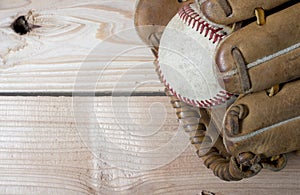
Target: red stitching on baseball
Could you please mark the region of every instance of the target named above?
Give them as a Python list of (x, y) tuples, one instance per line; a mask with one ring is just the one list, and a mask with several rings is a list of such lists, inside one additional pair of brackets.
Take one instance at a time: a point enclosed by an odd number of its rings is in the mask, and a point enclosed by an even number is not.
[[(212, 41), (214, 44), (217, 43), (223, 39), (223, 37), (227, 34), (221, 33), (223, 29), (224, 28), (215, 27), (211, 25), (207, 22), (196, 12), (191, 8), (190, 4), (185, 6), (178, 12), (179, 17), (186, 23), (193, 28), (197, 27), (196, 28), (196, 31), (199, 31), (202, 35), (204, 31), (204, 37), (207, 37), (209, 34), (209, 40), (213, 40)], [(191, 26), (191, 22), (193, 21), (193, 23)]]
[[(186, 23), (201, 34), (204, 32), (204, 37), (210, 36), (208, 38), (210, 41), (211, 39), (213, 44), (220, 42), (226, 34), (222, 33), (223, 28), (217, 28), (212, 26), (207, 22), (201, 18), (202, 17), (191, 8), (190, 4), (188, 4), (178, 11), (178, 16), (179, 14), (180, 19)], [(161, 79), (164, 84), (171, 94), (178, 98), (180, 100), (188, 104), (198, 107), (205, 108), (221, 104), (226, 102), (233, 94), (230, 93), (226, 91), (219, 91), (218, 95), (217, 93), (216, 96), (218, 97), (212, 97), (211, 99), (198, 101), (200, 100), (198, 100), (190, 99), (179, 94), (174, 90), (166, 80), (160, 68), (159, 60), (157, 60), (157, 64)]]

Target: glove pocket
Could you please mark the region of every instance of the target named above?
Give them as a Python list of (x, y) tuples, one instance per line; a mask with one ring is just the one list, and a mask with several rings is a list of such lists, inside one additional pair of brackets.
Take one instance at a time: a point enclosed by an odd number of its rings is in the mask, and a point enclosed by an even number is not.
[(234, 32), (225, 38), (218, 46), (215, 54), (216, 68), (216, 73), (221, 86), (222, 86), (229, 92), (236, 94), (242, 94), (261, 91), (269, 88), (274, 85), (290, 81), (300, 77), (300, 22), (296, 19), (299, 15), (300, 3), (297, 4), (271, 15), (266, 18), (266, 24), (262, 25), (257, 25), (256, 23), (252, 23)]
[(236, 157), (243, 153), (250, 153), (268, 158), (274, 156), (298, 150), (300, 149), (300, 80), (299, 80), (285, 84), (279, 92), (274, 97), (270, 97), (264, 91), (240, 97), (227, 111), (223, 123), (223, 140), (227, 150), (232, 155)]

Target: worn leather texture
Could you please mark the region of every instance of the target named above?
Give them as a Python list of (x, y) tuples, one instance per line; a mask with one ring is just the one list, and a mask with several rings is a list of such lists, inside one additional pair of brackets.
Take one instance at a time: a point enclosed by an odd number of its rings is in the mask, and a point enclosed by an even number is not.
[(266, 24), (261, 26), (256, 24), (255, 22), (229, 35), (218, 47), (215, 54), (216, 70), (220, 83), (224, 84), (225, 89), (232, 93), (241, 94), (260, 91), (268, 88), (276, 84), (287, 82), (300, 77), (300, 22), (295, 18), (299, 17), (300, 11), (300, 2), (290, 7), (267, 17), (267, 21)]
[(228, 110), (225, 117), (223, 130), (224, 142), (229, 153), (236, 157), (242, 153), (248, 152), (269, 157), (273, 156), (298, 150), (300, 149), (300, 85), (300, 79), (283, 85), (280, 91), (274, 97), (269, 97), (265, 91), (247, 95), (240, 97)]
[(192, 2), (191, 0), (184, 3), (180, 3), (176, 0), (139, 0), (136, 5), (136, 9), (134, 18), (135, 26), (136, 30), (143, 41), (150, 46), (158, 47), (160, 39), (165, 27), (181, 7), (188, 3)]
[(262, 8), (266, 10), (269, 10), (282, 4), (291, 0), (235, 0), (208, 0), (201, 4), (201, 9), (204, 15), (210, 20), (215, 23), (222, 24), (231, 24), (235, 22), (245, 20), (249, 18), (254, 17), (254, 9), (258, 7)]

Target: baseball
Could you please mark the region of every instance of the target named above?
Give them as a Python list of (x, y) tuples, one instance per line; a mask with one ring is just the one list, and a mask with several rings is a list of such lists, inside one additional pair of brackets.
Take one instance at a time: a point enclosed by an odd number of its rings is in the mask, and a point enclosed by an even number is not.
[(184, 6), (172, 19), (167, 26), (162, 36), (159, 51), (159, 73), (160, 73), (164, 83), (171, 93), (183, 101), (194, 106), (201, 107), (209, 107), (221, 104), (225, 102), (231, 97), (231, 94), (223, 90), (218, 81), (213, 70), (214, 56), (214, 52), (217, 45), (231, 30), (230, 27), (213, 24), (204, 17), (200, 11), (199, 4), (195, 3)]

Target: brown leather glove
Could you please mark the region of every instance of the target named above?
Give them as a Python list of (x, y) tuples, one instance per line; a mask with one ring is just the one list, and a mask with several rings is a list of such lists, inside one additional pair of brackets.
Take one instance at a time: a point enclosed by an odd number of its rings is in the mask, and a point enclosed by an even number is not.
[[(266, 168), (277, 171), (285, 167), (286, 159), (283, 154), (300, 149), (300, 80), (300, 22), (296, 19), (300, 12), (300, 4), (296, 1), (280, 0), (268, 1), (258, 0), (254, 1), (230, 0), (208, 0), (201, 3), (201, 10), (208, 19), (215, 23), (226, 25), (240, 23), (241, 28), (228, 36), (220, 43), (216, 51), (215, 58), (219, 78), (227, 91), (238, 94), (247, 94), (240, 96), (228, 110), (224, 118), (224, 123), (222, 128), (223, 140), (228, 153), (232, 156), (235, 162), (245, 174), (244, 177), (252, 176), (259, 172), (262, 168)], [(257, 21), (251, 22), (255, 16)]]
[[(247, 177), (258, 173), (260, 169), (267, 168), (274, 170), (280, 170), (285, 166), (286, 160), (283, 154), (300, 149), (300, 79), (300, 23), (297, 19), (300, 13), (300, 2), (283, 0), (268, 1), (258, 0), (254, 1), (230, 0), (208, 0), (201, 3), (201, 10), (207, 18), (216, 23), (226, 25), (234, 23), (239, 23), (240, 28), (225, 38), (216, 49), (215, 59), (218, 78), (228, 92), (242, 94), (226, 112), (222, 128), (223, 140), (228, 153), (235, 159), (241, 170), (248, 173)], [(257, 21), (250, 22), (256, 18)]]
[[(203, 159), (205, 165), (212, 170), (215, 175), (224, 180), (231, 181), (250, 177), (258, 173), (262, 168), (266, 168), (277, 171), (283, 168), (287, 161), (285, 153), (300, 149), (299, 143), (300, 139), (299, 132), (299, 93), (297, 81), (280, 85), (278, 94), (275, 86), (270, 91), (262, 91), (276, 84), (293, 80), (299, 77), (296, 67), (299, 63), (299, 51), (294, 47), (264, 61), (258, 60), (259, 64), (249, 70), (236, 65), (237, 61), (245, 63), (244, 50), (256, 61), (259, 55), (263, 57), (271, 52), (279, 51), (290, 44), (273, 44), (274, 46), (263, 45), (266, 49), (258, 52), (252, 48), (253, 55), (247, 46), (251, 43), (251, 36), (239, 33), (247, 30), (255, 32), (259, 29), (265, 31), (265, 26), (270, 29), (266, 32), (277, 38), (274, 26), (268, 27), (269, 16), (265, 25), (259, 26), (255, 23), (248, 25), (254, 15), (255, 7), (262, 7), (267, 10), (278, 6), (286, 1), (259, 2), (235, 0), (227, 1), (217, 0), (215, 1), (205, 1), (201, 6), (203, 12), (214, 22), (228, 25), (237, 22), (248, 19), (245, 26), (238, 24), (241, 28), (224, 40), (218, 48), (216, 54), (217, 69), (221, 67), (230, 67), (229, 73), (234, 73), (231, 78), (222, 76), (229, 76), (228, 72), (219, 72), (220, 79), (225, 81), (225, 88), (240, 89), (231, 92), (239, 94), (261, 91), (257, 93), (245, 95), (241, 95), (227, 111), (226, 116), (213, 110), (194, 108), (166, 92), (171, 98), (171, 102), (176, 111), (178, 118), (184, 125), (184, 129), (190, 136), (191, 142), (197, 150), (197, 154)], [(140, 0), (138, 4), (135, 19), (137, 30), (142, 39), (153, 48), (156, 56), (160, 38), (164, 28), (149, 28), (145, 31), (140, 30), (139, 25), (166, 25), (179, 7), (177, 1), (166, 1), (156, 0), (151, 2)], [(289, 43), (296, 45), (299, 41), (299, 32), (292, 39)], [(233, 52), (232, 47), (236, 42), (247, 50), (238, 49)], [(243, 91), (247, 77), (250, 81), (249, 90)], [(255, 11), (259, 13), (259, 21), (263, 23), (260, 8)], [(284, 10), (294, 8), (295, 5), (284, 5)], [(269, 64), (277, 64), (278, 68), (275, 72)], [(229, 53), (232, 59), (223, 57), (221, 55)], [(259, 40), (264, 40), (266, 35), (262, 32)], [(262, 77), (261, 72), (265, 70), (266, 78)], [(263, 81), (250, 80), (257, 77)], [(254, 68), (261, 68), (255, 72), (251, 73)], [(220, 134), (219, 138), (210, 134)], [(291, 97), (289, 90), (295, 92)], [(298, 27), (292, 32), (297, 33)], [(244, 10), (253, 10), (248, 12)], [(143, 13), (151, 13), (150, 15)], [(253, 85), (253, 81), (257, 82)]]

